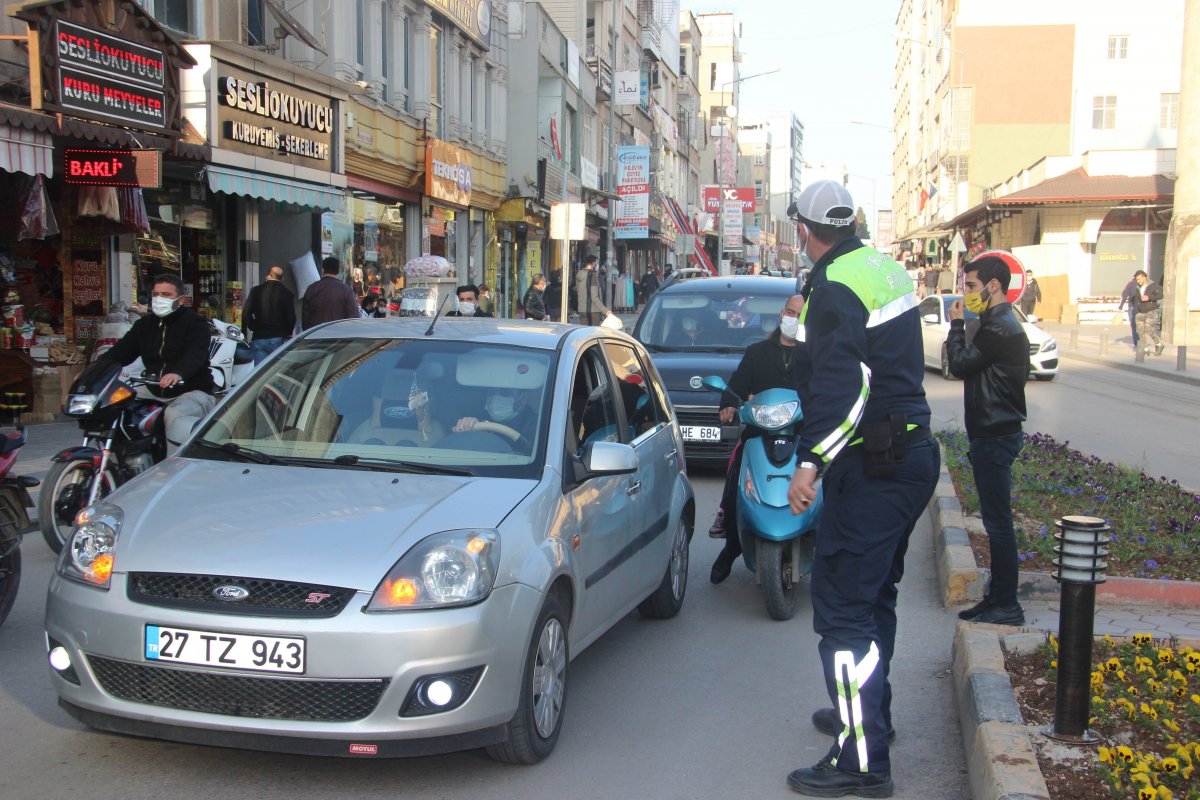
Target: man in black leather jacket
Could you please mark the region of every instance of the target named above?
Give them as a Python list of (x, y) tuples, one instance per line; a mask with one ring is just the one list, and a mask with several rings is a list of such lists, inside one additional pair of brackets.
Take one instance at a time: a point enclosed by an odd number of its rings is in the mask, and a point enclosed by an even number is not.
[[(969, 455), (980, 502), (982, 520), (989, 539), (991, 562), (991, 581), (985, 598), (973, 607), (959, 613), (960, 618), (993, 624), (1024, 625), (1023, 610), (1017, 600), (1018, 559), (1012, 515), (1011, 492), (1011, 468), (1023, 444), (1022, 424), (1026, 418), (1025, 386), (1029, 368), (1029, 341), (1007, 298), (1011, 254), (995, 251), (965, 265), (965, 300), (954, 302), (949, 311), (951, 327), (947, 343), (949, 369), (955, 376), (964, 378), (965, 420), (969, 443)], [(979, 314), (980, 326), (970, 346), (965, 341), (964, 305)]]

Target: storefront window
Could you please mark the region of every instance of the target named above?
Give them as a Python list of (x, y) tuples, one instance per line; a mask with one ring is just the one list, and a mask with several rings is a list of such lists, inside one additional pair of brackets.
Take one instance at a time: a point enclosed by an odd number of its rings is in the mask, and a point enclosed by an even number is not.
[(353, 268), (354, 288), (360, 296), (375, 288), (384, 296), (395, 296), (404, 285), (403, 267), (407, 259), (405, 251), (404, 207), (400, 204), (387, 204), (355, 197), (351, 203), (354, 231)]
[(453, 267), (457, 263), (456, 220), (456, 211), (438, 206), (432, 206), (428, 223), (430, 238), (429, 254), (445, 257)]
[(228, 317), (231, 306), (240, 306), (235, 290), (239, 288), (226, 280), (226, 265), (224, 238), (217, 230), (215, 209), (193, 198), (190, 187), (168, 182), (162, 189), (143, 191), (151, 228), (149, 233), (136, 236), (134, 242), (134, 260), (136, 293), (139, 302), (148, 302), (154, 278), (161, 274), (173, 274), (181, 278), (196, 310), (206, 317), (237, 321)]

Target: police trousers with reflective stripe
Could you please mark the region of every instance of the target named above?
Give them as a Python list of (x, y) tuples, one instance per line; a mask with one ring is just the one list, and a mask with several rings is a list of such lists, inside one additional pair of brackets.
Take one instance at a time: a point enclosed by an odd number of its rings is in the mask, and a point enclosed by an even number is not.
[(861, 447), (849, 448), (832, 463), (823, 480), (824, 507), (817, 537), (811, 585), (815, 632), (820, 636), (819, 650), (829, 695), (842, 720), (843, 729), (828, 756), (839, 770), (876, 772), (890, 769), (887, 732), (891, 727), (891, 687), (887, 676), (895, 645), (897, 586), (903, 575), (904, 559), (911, 533), (932, 497), (940, 469), (940, 454), (934, 439), (908, 443), (904, 459), (889, 478), (867, 478)]

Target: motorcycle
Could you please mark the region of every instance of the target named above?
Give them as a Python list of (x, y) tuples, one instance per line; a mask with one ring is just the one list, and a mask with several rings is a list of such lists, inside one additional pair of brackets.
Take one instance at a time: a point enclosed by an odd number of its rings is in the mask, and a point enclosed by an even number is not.
[[(798, 516), (791, 512), (787, 494), (797, 461), (797, 427), (803, 416), (797, 393), (791, 389), (771, 388), (741, 402), (738, 413), (741, 422), (758, 430), (763, 434), (746, 439), (738, 481), (737, 528), (743, 549), (743, 559), (761, 587), (769, 617), (776, 620), (790, 620), (796, 613), (799, 598), (798, 583), (811, 572), (816, 530), (823, 506), (823, 492), (819, 484), (816, 498), (809, 508)], [(729, 388), (719, 376), (707, 376), (701, 382), (706, 387), (719, 393)]]
[(21, 576), (21, 560), (19, 548), (22, 536), (30, 529), (31, 525), (26, 509), (34, 506), (29, 490), (38, 485), (39, 481), (31, 476), (18, 476), (10, 474), (19, 452), (27, 440), (24, 427), (18, 426), (16, 431), (0, 439), (0, 624), (4, 621), (13, 607)]
[(77, 513), (83, 508), (96, 502), (163, 459), (166, 454), (166, 439), (161, 420), (166, 405), (159, 400), (139, 398), (136, 387), (157, 384), (158, 376), (128, 377), (117, 363), (101, 361), (89, 365), (72, 384), (63, 411), (78, 420), (85, 439), (81, 445), (65, 449), (54, 456), (38, 499), (38, 514), (43, 538), (55, 552), (60, 552), (73, 530)]

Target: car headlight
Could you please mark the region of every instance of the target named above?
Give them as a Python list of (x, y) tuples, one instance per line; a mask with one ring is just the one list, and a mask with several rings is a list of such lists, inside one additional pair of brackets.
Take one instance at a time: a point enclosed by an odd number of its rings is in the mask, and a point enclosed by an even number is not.
[(1041, 346), (1041, 352), (1048, 352), (1053, 351), (1057, 349), (1057, 345), (1056, 340), (1052, 339)]
[(491, 591), (498, 569), (500, 554), (499, 532), (490, 528), (446, 531), (427, 537), (400, 558), (376, 589), (366, 611), (388, 611), (450, 607), (472, 604), (485, 598)]
[(772, 430), (784, 427), (794, 418), (798, 404), (797, 400), (780, 404), (760, 405), (752, 404), (750, 410), (751, 416), (755, 425), (763, 429)]
[(119, 507), (105, 502), (81, 510), (76, 517), (76, 527), (68, 541), (58, 567), (59, 574), (69, 579), (105, 589), (109, 588), (114, 564), (114, 550), (123, 520), (123, 512)]

